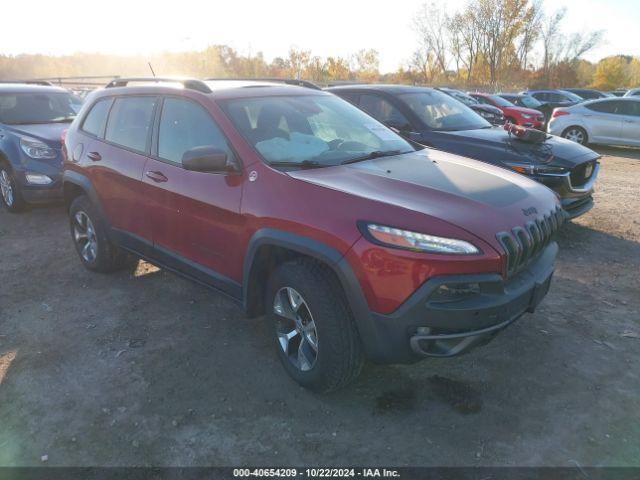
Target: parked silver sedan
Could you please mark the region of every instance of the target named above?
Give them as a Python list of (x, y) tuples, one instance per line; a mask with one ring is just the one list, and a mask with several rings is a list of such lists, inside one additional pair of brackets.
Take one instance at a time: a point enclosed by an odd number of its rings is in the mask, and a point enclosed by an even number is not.
[(556, 108), (546, 130), (551, 134), (560, 136), (584, 145), (588, 143), (612, 145), (635, 146), (640, 146), (640, 97), (624, 97), (620, 98), (610, 98), (594, 100), (568, 107)]

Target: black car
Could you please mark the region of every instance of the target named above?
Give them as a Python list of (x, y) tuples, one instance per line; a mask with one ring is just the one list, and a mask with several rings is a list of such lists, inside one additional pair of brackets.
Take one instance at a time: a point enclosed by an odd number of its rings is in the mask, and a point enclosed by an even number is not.
[(575, 94), (579, 96), (585, 100), (590, 100), (595, 99), (606, 98), (614, 96), (613, 94), (607, 93), (597, 90), (593, 89), (579, 88), (566, 88), (562, 90)]
[(554, 108), (551, 105), (541, 102), (532, 96), (523, 94), (513, 93), (499, 93), (498, 95), (501, 97), (517, 106), (534, 109), (543, 113), (545, 117), (545, 125), (551, 117)]
[(597, 177), (599, 155), (590, 149), (558, 137), (548, 136), (543, 143), (531, 143), (518, 139), (501, 128), (494, 127), (468, 107), (436, 89), (397, 85), (355, 85), (329, 88), (329, 91), (349, 101), (382, 122), (395, 129), (409, 140), (440, 150), (457, 154), (515, 170), (546, 185), (555, 191), (561, 199), (563, 207), (570, 217), (574, 218), (590, 210), (593, 205), (592, 192)]
[(436, 89), (441, 91), (464, 104), (473, 110), (493, 125), (503, 125), (505, 122), (505, 117), (502, 111), (498, 108), (491, 105), (481, 103), (476, 99), (462, 91), (446, 87), (440, 87)]

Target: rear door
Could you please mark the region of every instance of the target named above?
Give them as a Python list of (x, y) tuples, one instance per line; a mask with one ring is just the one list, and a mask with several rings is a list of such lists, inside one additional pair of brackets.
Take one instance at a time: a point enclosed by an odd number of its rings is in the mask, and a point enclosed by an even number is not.
[[(157, 96), (123, 96), (114, 99), (111, 106), (104, 134), (87, 146), (85, 153), (91, 166), (90, 175), (110, 225), (118, 232), (130, 234), (150, 241), (151, 232), (145, 209), (145, 201), (142, 191), (142, 175), (151, 139), (152, 122), (157, 102)], [(90, 120), (90, 113), (84, 125)]]
[(183, 270), (187, 268), (189, 273), (226, 291), (230, 279), (239, 280), (242, 250), (233, 248), (237, 243), (242, 225), (240, 210), (242, 187), (242, 176), (232, 173), (206, 173), (185, 170), (182, 165), (182, 156), (186, 151), (196, 147), (209, 146), (226, 151), (230, 162), (238, 162), (234, 153), (209, 111), (195, 101), (184, 97), (167, 96), (163, 99), (154, 134), (153, 154), (146, 165), (144, 173), (145, 194), (150, 202), (150, 215), (153, 226), (153, 241), (156, 252), (160, 254), (164, 263)]
[(589, 130), (590, 140), (596, 143), (607, 143), (614, 144), (619, 142), (622, 129), (622, 118), (618, 111), (622, 102), (615, 100), (608, 100), (584, 105), (585, 111), (583, 115), (587, 126)]
[(623, 101), (620, 107), (620, 111), (622, 119), (622, 124), (621, 143), (633, 146), (640, 146), (640, 101)]

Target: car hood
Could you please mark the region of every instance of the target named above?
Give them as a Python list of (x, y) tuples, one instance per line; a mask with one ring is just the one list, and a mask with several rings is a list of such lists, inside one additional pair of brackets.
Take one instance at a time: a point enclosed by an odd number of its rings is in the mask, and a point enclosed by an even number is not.
[(528, 162), (572, 168), (581, 163), (598, 158), (599, 154), (588, 148), (560, 137), (548, 135), (546, 141), (539, 143), (526, 142), (516, 138), (502, 128), (491, 128), (456, 131), (443, 131), (438, 133), (442, 134), (451, 150), (446, 147), (442, 149), (456, 153), (464, 152), (470, 156), (485, 161)]
[(69, 128), (70, 123), (48, 123), (46, 124), (7, 125), (6, 129), (22, 135), (32, 137), (45, 142), (50, 146), (56, 148), (61, 148), (61, 136), (63, 131)]
[(556, 208), (558, 201), (553, 192), (546, 187), (523, 176), (504, 169), (462, 157), (431, 149), (425, 149), (417, 152), (365, 161), (348, 165), (316, 169), (292, 171), (288, 173), (292, 177), (321, 186), (431, 216), (459, 227), (499, 248), (496, 244), (495, 235), (498, 231), (509, 230), (515, 226), (524, 224), (535, 217), (533, 210), (541, 216)]

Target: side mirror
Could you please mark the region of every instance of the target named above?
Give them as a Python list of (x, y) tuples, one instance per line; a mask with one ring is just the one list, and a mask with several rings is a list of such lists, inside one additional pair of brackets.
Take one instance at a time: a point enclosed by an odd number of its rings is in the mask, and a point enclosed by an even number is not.
[(202, 172), (227, 172), (231, 169), (228, 163), (228, 157), (227, 153), (212, 146), (200, 146), (189, 149), (182, 155), (182, 165), (186, 170)]

